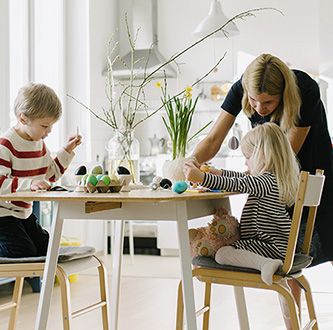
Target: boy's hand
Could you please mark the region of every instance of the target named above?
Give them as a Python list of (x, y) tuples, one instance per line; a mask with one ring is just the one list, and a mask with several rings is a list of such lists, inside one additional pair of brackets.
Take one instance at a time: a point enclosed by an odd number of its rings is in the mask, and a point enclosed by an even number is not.
[(76, 147), (82, 143), (82, 139), (81, 135), (74, 135), (76, 136), (71, 136), (68, 141), (66, 146), (63, 148), (69, 153), (71, 153)]
[(32, 180), (30, 187), (31, 192), (32, 191), (43, 190), (49, 190), (51, 187), (49, 183), (44, 180)]
[(186, 180), (190, 181), (194, 183), (202, 183), (204, 179), (205, 174), (198, 168), (196, 167), (194, 163), (190, 161), (185, 163), (183, 169), (184, 174), (186, 178)]

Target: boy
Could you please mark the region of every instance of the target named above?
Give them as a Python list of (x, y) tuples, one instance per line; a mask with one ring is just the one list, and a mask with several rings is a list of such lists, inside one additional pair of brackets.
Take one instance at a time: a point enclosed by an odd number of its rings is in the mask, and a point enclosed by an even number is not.
[[(42, 84), (30, 83), (19, 90), (15, 103), (14, 108), (17, 119), (17, 124), (8, 130), (0, 140), (0, 194), (6, 194), (18, 191), (34, 191), (42, 189), (50, 189), (50, 182), (56, 182), (65, 171), (74, 156), (73, 150), (81, 143), (81, 136), (70, 137), (64, 148), (59, 151), (53, 160), (43, 140), (51, 132), (53, 124), (61, 117), (62, 110), (60, 100), (52, 89)], [(38, 220), (32, 213), (32, 202), (13, 201), (11, 202), (0, 202), (0, 256), (14, 258), (46, 255), (49, 237), (48, 233), (39, 225)]]

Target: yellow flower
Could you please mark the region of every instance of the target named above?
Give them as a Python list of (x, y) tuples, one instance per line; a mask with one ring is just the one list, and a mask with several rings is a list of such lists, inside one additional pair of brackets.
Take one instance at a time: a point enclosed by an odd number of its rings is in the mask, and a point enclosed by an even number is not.
[(192, 93), (190, 92), (185, 92), (185, 97), (188, 98), (192, 98)]
[(161, 88), (161, 82), (156, 82), (155, 86), (158, 88)]
[(193, 90), (191, 86), (189, 86), (185, 88), (185, 93), (192, 93), (192, 89)]

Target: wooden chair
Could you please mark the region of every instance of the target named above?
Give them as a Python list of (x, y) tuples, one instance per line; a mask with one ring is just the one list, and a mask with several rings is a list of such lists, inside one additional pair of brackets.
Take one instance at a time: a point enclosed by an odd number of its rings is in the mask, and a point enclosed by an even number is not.
[[(295, 278), (304, 290), (306, 299), (308, 312), (310, 320), (304, 329), (318, 329), (315, 311), (310, 286), (302, 271), (305, 268), (311, 263), (312, 259), (309, 254), (315, 219), (317, 208), (320, 202), (324, 181), (323, 171), (317, 170), (316, 175), (311, 175), (307, 172), (302, 171), (300, 177), (297, 195), (293, 213), (291, 227), (286, 256), (281, 269), (273, 275), (273, 284), (269, 286), (263, 282), (259, 271), (251, 269), (217, 264), (212, 258), (204, 257), (197, 257), (193, 259), (192, 263), (195, 267), (192, 272), (194, 277), (205, 284), (204, 306), (197, 313), (198, 316), (203, 314), (203, 329), (208, 330), (209, 324), (210, 301), (211, 297), (211, 287), (212, 283), (219, 284), (231, 285), (240, 289), (244, 287), (256, 288), (276, 291), (284, 297), (288, 305), (291, 319), (292, 329), (301, 329), (301, 325), (298, 308), (292, 294), (279, 281), (284, 279)], [(298, 234), (304, 207), (309, 207), (304, 241), (300, 253), (295, 254)], [(183, 329), (184, 324), (183, 317), (183, 310), (182, 287), (180, 282), (178, 290), (178, 297), (176, 327), (177, 330)], [(241, 308), (238, 306), (238, 313)]]
[[(108, 303), (107, 280), (107, 276), (105, 267), (101, 260), (91, 253), (87, 253), (86, 247), (68, 247), (60, 249), (59, 261), (56, 272), (59, 281), (61, 292), (63, 327), (64, 330), (72, 329), (72, 319), (94, 310), (100, 307), (102, 312), (103, 328), (105, 330), (109, 329)], [(0, 277), (16, 277), (12, 299), (10, 302), (0, 305), (0, 311), (11, 309), (9, 321), (8, 329), (12, 330), (16, 329), (16, 324), (18, 316), (23, 286), (25, 277), (43, 276), (45, 257), (25, 258), (23, 263), (19, 259), (1, 258), (0, 265)], [(77, 311), (72, 312), (70, 296), (70, 286), (68, 276), (75, 273), (85, 270), (91, 268), (97, 268), (99, 273), (100, 301)], [(4, 263), (7, 259), (9, 263)], [(65, 254), (61, 253), (65, 250)], [(69, 257), (74, 255), (74, 258)]]

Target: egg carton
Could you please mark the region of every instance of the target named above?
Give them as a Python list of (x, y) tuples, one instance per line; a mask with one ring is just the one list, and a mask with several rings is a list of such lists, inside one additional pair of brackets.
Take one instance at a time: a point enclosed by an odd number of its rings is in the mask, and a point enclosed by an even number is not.
[(114, 193), (120, 192), (120, 191), (123, 186), (123, 182), (119, 184), (113, 183), (112, 182), (108, 185), (107, 185), (101, 180), (99, 180), (96, 185), (91, 184), (93, 183), (88, 182), (84, 187), (84, 192), (89, 193), (93, 193), (97, 191), (99, 193), (105, 193), (109, 192)]

